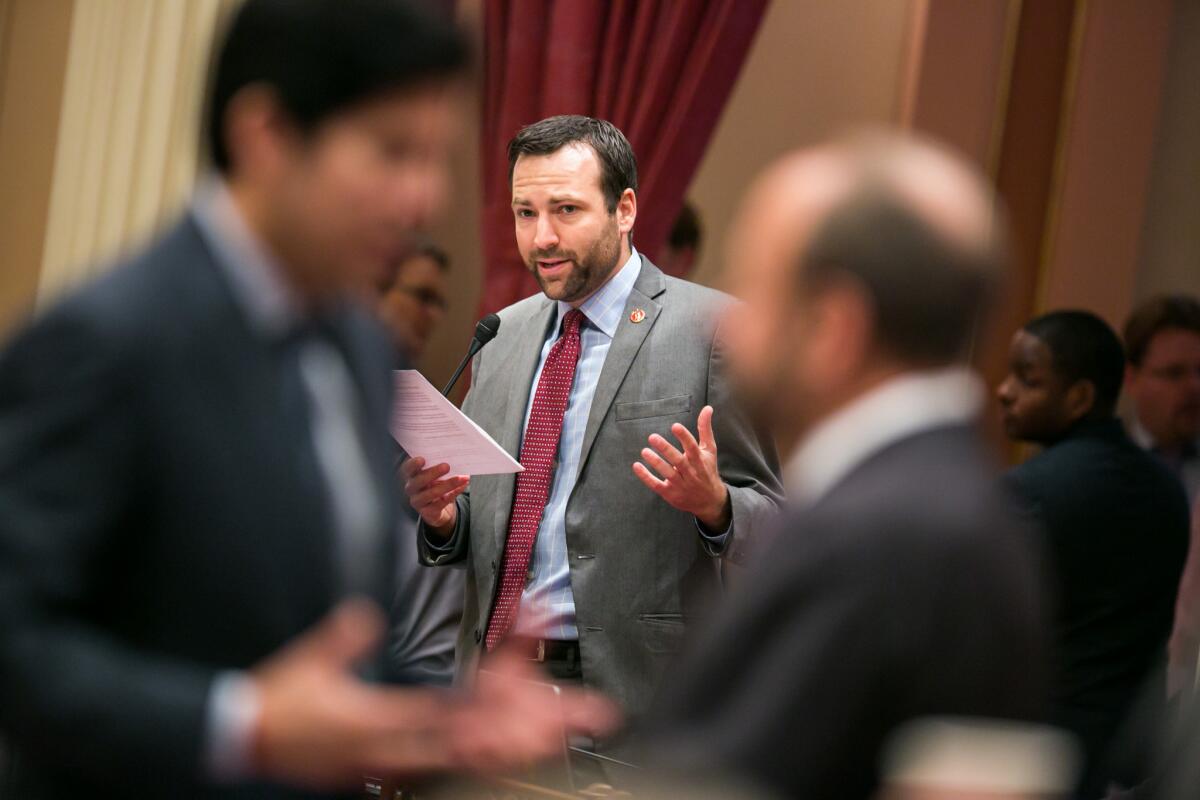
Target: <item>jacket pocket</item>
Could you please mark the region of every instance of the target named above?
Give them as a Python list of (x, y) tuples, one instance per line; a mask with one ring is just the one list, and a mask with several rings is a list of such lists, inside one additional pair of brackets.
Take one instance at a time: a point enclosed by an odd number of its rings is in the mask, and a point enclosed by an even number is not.
[(682, 614), (641, 614), (638, 618), (643, 634), (644, 641), (647, 651), (658, 654), (673, 654), (679, 651), (683, 641), (686, 630), (686, 621)]
[(618, 421), (639, 419), (688, 413), (691, 409), (691, 394), (654, 400), (633, 402), (616, 403), (616, 417)]

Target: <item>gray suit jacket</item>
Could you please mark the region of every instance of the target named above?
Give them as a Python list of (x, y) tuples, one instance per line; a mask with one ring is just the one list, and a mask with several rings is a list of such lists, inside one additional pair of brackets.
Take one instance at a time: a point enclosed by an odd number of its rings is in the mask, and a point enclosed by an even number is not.
[[(715, 342), (718, 315), (732, 299), (716, 291), (666, 276), (645, 258), (600, 375), (584, 437), (578, 479), (566, 511), (566, 537), (585, 682), (614, 698), (633, 714), (646, 707), (688, 624), (721, 587), (720, 557), (740, 561), (777, 507), (781, 496), (776, 455), (768, 439), (757, 433), (731, 399)], [(712, 404), (720, 470), (732, 498), (733, 523), (722, 553), (701, 538), (694, 517), (670, 506), (638, 481), (631, 468), (651, 433), (669, 434), (670, 425), (678, 421), (694, 431), (699, 410)], [(556, 313), (556, 304), (540, 293), (504, 309), (498, 337), (475, 359), (472, 387), (463, 410), (514, 456), (518, 455), (527, 403), (542, 346)], [(424, 528), (418, 542), (424, 562), (438, 565), (466, 562), (468, 572), (466, 601), (458, 648), (459, 675), (470, 676), (476, 666), (493, 600), (515, 488), (514, 474), (473, 477), (469, 492), (458, 499), (458, 522), (447, 553), (432, 550)], [(628, 315), (638, 307), (646, 312), (643, 322), (633, 324)]]

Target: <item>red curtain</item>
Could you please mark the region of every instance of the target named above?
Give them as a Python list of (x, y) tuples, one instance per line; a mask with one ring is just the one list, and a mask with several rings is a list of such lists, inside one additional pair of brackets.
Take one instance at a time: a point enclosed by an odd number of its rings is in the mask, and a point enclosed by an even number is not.
[(638, 158), (640, 191), (634, 245), (653, 259), (662, 247), (762, 18), (768, 0), (486, 0), (484, 27), (485, 74), (482, 130), (484, 282), (481, 313), (492, 312), (539, 290), (522, 263), (515, 244), (505, 148), (520, 127), (555, 114), (582, 114), (610, 120), (626, 134)]

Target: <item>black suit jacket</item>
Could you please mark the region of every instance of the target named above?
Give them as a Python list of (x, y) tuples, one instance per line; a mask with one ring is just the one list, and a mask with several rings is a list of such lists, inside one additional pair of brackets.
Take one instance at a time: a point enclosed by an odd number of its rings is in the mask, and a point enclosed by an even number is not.
[(1053, 643), (1052, 708), (1054, 721), (1080, 737), (1088, 764), (1084, 777), (1085, 791), (1102, 791), (1107, 776), (1103, 762), (1110, 741), (1144, 684), (1151, 681), (1160, 685), (1148, 694), (1162, 698), (1166, 690), (1161, 684), (1179, 580), (1188, 546), (1188, 507), (1181, 485), (1164, 466), (1129, 440), (1117, 419), (1079, 424), (1070, 434), (1007, 474), (1006, 481), (1028, 512), (1041, 526), (1055, 604)]
[(1035, 719), (1041, 710), (1043, 652), (1039, 634), (1040, 592), (1031, 546), (1000, 497), (990, 465), (968, 428), (945, 428), (912, 436), (869, 458), (814, 506), (788, 514), (768, 551), (685, 662), (661, 699), (658, 722), (647, 734), (659, 764), (695, 773), (729, 772), (788, 798), (866, 798), (877, 789), (880, 756), (887, 737), (906, 721), (933, 715)]
[[(297, 374), (280, 343), (263, 339), (244, 315), (190, 216), (142, 254), (52, 309), (14, 339), (0, 358), (0, 723), (14, 750), (6, 797), (244, 796), (204, 785), (202, 761), (207, 695), (218, 670), (248, 668), (320, 619), (336, 600), (335, 542), (326, 487), (318, 468)], [(385, 341), (360, 313), (345, 309), (331, 321), (329, 336), (343, 353), (360, 391), (368, 455), (391, 530), (391, 459), (387, 427), (390, 356)], [(380, 552), (377, 595), (387, 603), (391, 556)], [(287, 796), (283, 791), (260, 786), (246, 796)]]

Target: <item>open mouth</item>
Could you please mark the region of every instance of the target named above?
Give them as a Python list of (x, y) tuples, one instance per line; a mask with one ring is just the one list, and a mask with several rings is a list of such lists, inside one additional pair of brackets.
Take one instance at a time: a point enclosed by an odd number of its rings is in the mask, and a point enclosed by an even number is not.
[(544, 276), (551, 277), (565, 272), (571, 262), (564, 259), (539, 259), (536, 263), (540, 274)]

